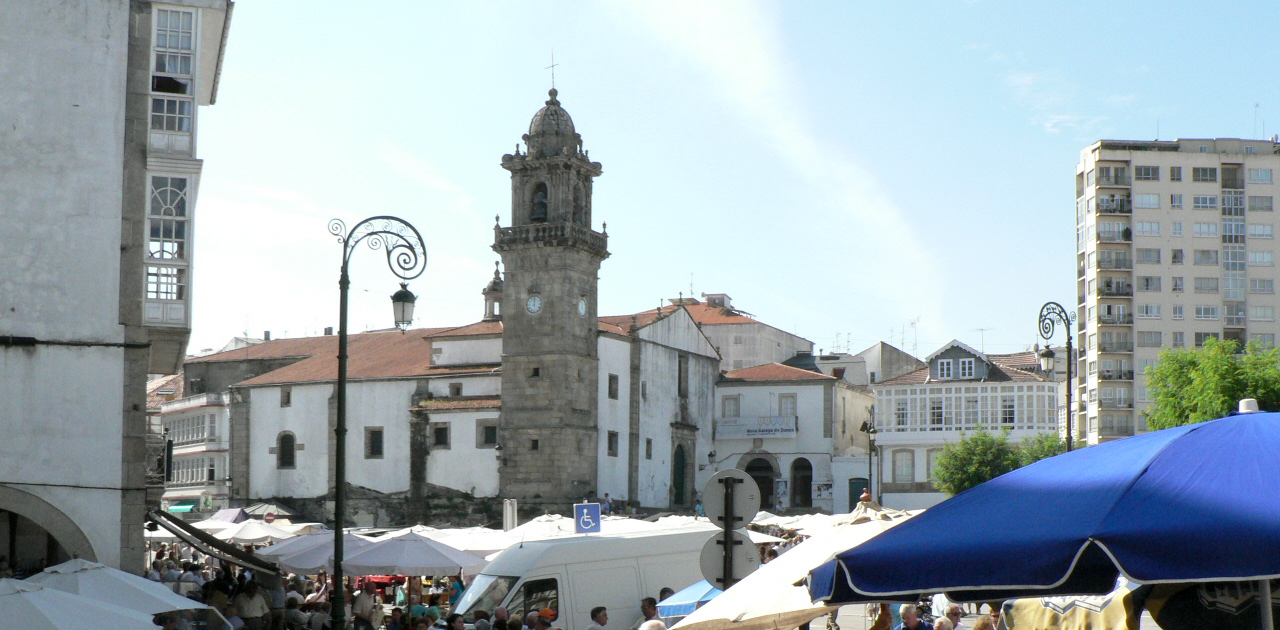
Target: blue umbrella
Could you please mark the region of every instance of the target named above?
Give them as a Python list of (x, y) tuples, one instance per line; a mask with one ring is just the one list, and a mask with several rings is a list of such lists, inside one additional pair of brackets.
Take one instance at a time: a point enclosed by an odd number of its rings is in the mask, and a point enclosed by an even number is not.
[(724, 592), (712, 585), (705, 579), (683, 589), (658, 603), (658, 614), (662, 617), (675, 617), (686, 616), (693, 613), (699, 607)]
[(910, 601), (917, 593), (943, 591), (955, 601), (980, 601), (1051, 594), (1105, 594), (1113, 589), (1119, 574), (1141, 583), (1263, 580), (1280, 576), (1280, 413), (1252, 413), (1150, 433), (1064, 454), (1026, 466), (962, 493), (855, 548), (843, 552), (809, 574), (812, 598), (831, 604), (883, 600)]

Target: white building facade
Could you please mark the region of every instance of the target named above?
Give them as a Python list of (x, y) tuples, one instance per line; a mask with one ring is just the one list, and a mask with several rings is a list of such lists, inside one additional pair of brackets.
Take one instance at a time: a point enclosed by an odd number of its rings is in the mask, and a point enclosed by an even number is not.
[(163, 403), (160, 415), (168, 460), (161, 508), (172, 513), (210, 513), (229, 506), (229, 396), (224, 392), (200, 394)]
[(1036, 364), (1033, 352), (989, 356), (955, 340), (926, 358), (927, 367), (874, 385), (876, 408), (876, 478), (872, 489), (885, 506), (901, 509), (925, 509), (947, 498), (933, 487), (932, 478), (937, 457), (948, 443), (958, 442), (965, 433), (980, 430), (996, 433), (1007, 431), (1009, 441), (1016, 443), (1043, 433), (1058, 432), (1058, 398), (1061, 384), (1029, 370)]
[(869, 419), (873, 401), (869, 390), (825, 374), (776, 363), (770, 363), (725, 373), (716, 384), (717, 417), (715, 423), (714, 450), (710, 457), (710, 471), (732, 468), (742, 469), (754, 478), (761, 490), (763, 509), (780, 512), (790, 510), (831, 512), (836, 509), (837, 493), (848, 493), (849, 478), (838, 478), (833, 472), (833, 457), (866, 456), (867, 436), (858, 429)]
[[(10, 229), (0, 236), (0, 260), (7, 271), (0, 290), (4, 303), (0, 332), (0, 464), (0, 551), (21, 571), (73, 555), (132, 570), (141, 569), (146, 492), (147, 373), (172, 374), (180, 368), (189, 334), (190, 268), (194, 206), (200, 163), (195, 157), (196, 106), (213, 104), (232, 3), (223, 0), (144, 2), (38, 0), (5, 6), (4, 37), (21, 62), (0, 66), (0, 77), (11, 109), (5, 111), (5, 150), (0, 157), (0, 191)], [(158, 145), (161, 136), (187, 140)]]
[(1230, 139), (1182, 139), (1174, 141), (1100, 141), (1084, 149), (1076, 170), (1077, 275), (1079, 316), (1074, 419), (1076, 438), (1093, 444), (1145, 431), (1144, 410), (1149, 403), (1145, 370), (1155, 364), (1160, 349), (1199, 346), (1209, 337), (1274, 345), (1276, 337), (1276, 264), (1275, 175), (1280, 169), (1280, 142)]

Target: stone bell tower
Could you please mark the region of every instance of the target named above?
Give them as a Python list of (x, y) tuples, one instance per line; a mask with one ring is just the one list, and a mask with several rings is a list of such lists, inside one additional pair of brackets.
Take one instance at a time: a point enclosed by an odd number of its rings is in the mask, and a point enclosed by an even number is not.
[(495, 226), (494, 250), (501, 255), (505, 273), (501, 308), (503, 325), (502, 396), (499, 436), (503, 456), (499, 474), (501, 496), (562, 509), (596, 490), (598, 439), (597, 274), (602, 260), (607, 257), (607, 234), (592, 231), (592, 179), (602, 173), (601, 164), (590, 161), (568, 113), (561, 106), (554, 88), (546, 105), (535, 114), (523, 139), (527, 149), (503, 156), (501, 166), (510, 172), (512, 186), (511, 227)]

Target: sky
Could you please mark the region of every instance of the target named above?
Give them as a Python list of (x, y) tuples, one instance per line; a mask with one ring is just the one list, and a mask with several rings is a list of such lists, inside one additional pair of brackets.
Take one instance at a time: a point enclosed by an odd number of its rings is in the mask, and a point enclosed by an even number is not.
[[(240, 0), (234, 11), (216, 102), (199, 110), (197, 152), (204, 161), (195, 221), (191, 352), (222, 347), (235, 335), (297, 337), (337, 326), (341, 246), (327, 231), (328, 220), (395, 214), (416, 226), (426, 239), (428, 266), (409, 288), (419, 295), (415, 326), (458, 326), (481, 319), (481, 290), (494, 273), (493, 220), (510, 226), (510, 184), (500, 156), (513, 151), (547, 97), (554, 54), (555, 87), (593, 159), (604, 165), (593, 195), (594, 230), (608, 229), (610, 255), (599, 270), (599, 313), (633, 314), (680, 296), (729, 293), (735, 307), (814, 342), (817, 350), (856, 352), (883, 340), (923, 358), (954, 338), (989, 352), (1019, 352), (1037, 341), (1036, 317), (1047, 300), (1074, 307), (1074, 170), (1082, 149), (1100, 139), (1267, 137), (1280, 131), (1280, 83), (1274, 81), (1276, 13), (1270, 4), (949, 2), (898, 3), (644, 0), (633, 2), (376, 2)], [(390, 294), (399, 288), (381, 253), (364, 250), (352, 256), (351, 331), (391, 327)]]

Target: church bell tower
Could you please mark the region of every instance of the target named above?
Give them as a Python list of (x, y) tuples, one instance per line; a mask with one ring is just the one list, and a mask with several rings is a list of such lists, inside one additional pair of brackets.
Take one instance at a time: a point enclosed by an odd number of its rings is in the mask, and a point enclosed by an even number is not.
[(501, 255), (505, 276), (500, 304), (503, 324), (502, 401), (498, 439), (504, 450), (499, 472), (501, 496), (550, 507), (565, 507), (596, 491), (598, 448), (597, 272), (607, 252), (607, 234), (592, 230), (592, 180), (602, 172), (601, 164), (590, 161), (568, 113), (562, 108), (553, 87), (545, 106), (536, 113), (524, 138), (525, 150), (502, 156), (502, 167), (511, 173), (511, 227), (496, 225), (493, 249)]

